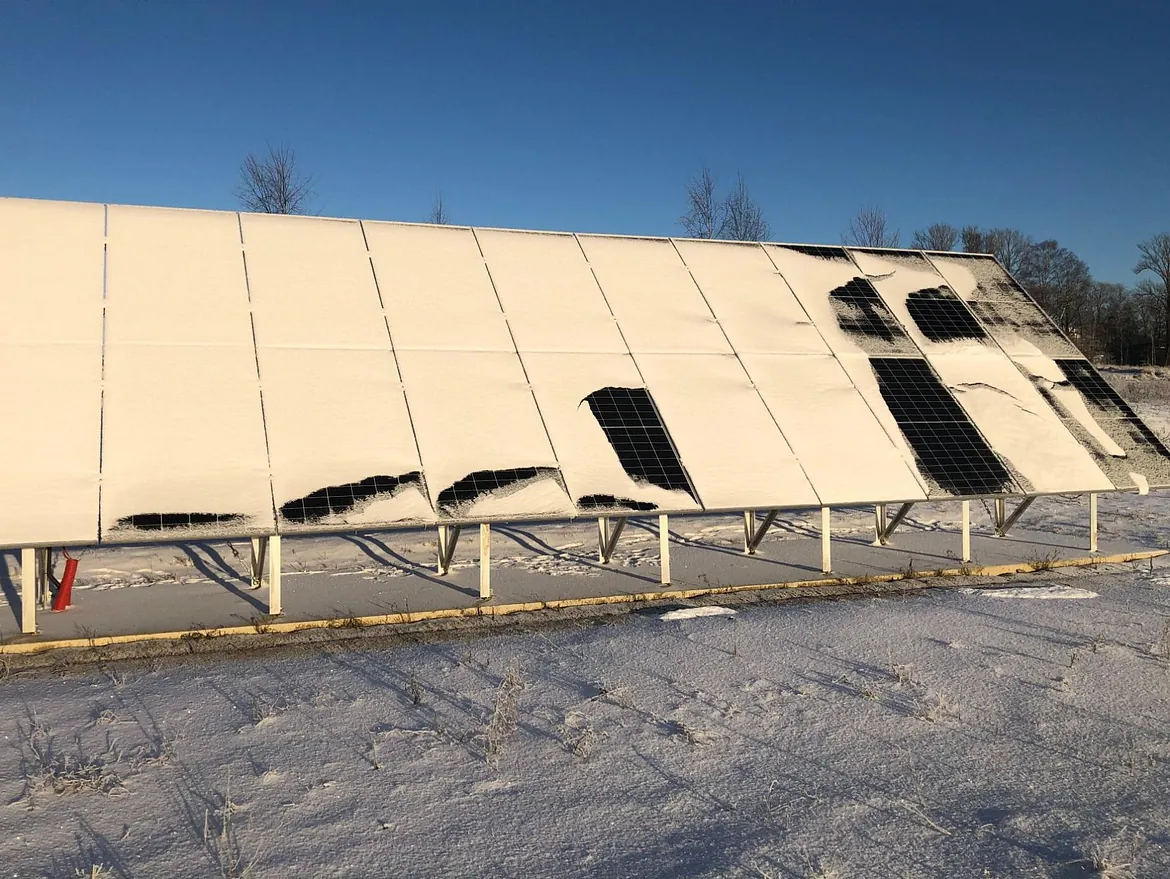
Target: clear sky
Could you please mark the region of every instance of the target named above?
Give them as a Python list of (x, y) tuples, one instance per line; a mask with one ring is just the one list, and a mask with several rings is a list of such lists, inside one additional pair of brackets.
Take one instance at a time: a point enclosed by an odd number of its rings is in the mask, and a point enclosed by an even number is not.
[(677, 235), (686, 181), (705, 161), (726, 184), (742, 172), (779, 240), (835, 243), (861, 204), (881, 205), (904, 234), (933, 221), (1015, 226), (1038, 238), (1053, 237), (1079, 254), (1102, 280), (1132, 282), (1137, 242), (1170, 226), (1170, 2), (1140, 2), (826, 3), (608, 2), (491, 2), (395, 3), (138, 0), (0, 0), (0, 195), (232, 209), (239, 160), (273, 141), (294, 147), (304, 168), (318, 177), (318, 214), (422, 221), (440, 189), (455, 222), (512, 227)]

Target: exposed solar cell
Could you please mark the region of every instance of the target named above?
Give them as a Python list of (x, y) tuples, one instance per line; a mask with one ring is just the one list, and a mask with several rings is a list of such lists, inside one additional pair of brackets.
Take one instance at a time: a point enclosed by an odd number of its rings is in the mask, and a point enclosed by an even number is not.
[(585, 400), (608, 438), (624, 468), (636, 480), (643, 480), (666, 490), (684, 491), (694, 497), (694, 492), (649, 394), (644, 388), (605, 387), (592, 393)]
[(874, 358), (869, 361), (878, 380), (882, 395), (907, 439), (923, 471), (943, 489), (957, 495), (980, 495), (1011, 491), (1011, 475), (947, 390), (934, 375), (924, 360), (909, 358)]

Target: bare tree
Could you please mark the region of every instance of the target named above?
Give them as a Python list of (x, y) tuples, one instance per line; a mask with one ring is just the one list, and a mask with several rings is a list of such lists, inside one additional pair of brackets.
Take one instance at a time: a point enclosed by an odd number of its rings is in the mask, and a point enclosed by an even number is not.
[(1028, 253), (1034, 245), (1031, 238), (1018, 230), (1009, 228), (980, 229), (976, 226), (965, 226), (960, 234), (964, 251), (971, 253), (989, 253), (995, 255), (1007, 270), (1014, 275), (1020, 271), (1028, 257)]
[(726, 205), (716, 196), (716, 184), (714, 176), (707, 166), (703, 166), (699, 175), (688, 182), (687, 189), (688, 210), (678, 221), (690, 238), (710, 239), (722, 238), (726, 227)]
[(240, 180), (235, 193), (242, 207), (248, 211), (276, 214), (305, 214), (314, 195), (315, 179), (298, 170), (295, 151), (283, 145), (269, 146), (266, 156), (248, 155), (240, 166)]
[(912, 239), (911, 246), (916, 249), (935, 251), (953, 251), (959, 239), (959, 230), (950, 224), (940, 223), (934, 223), (923, 229), (915, 231)]
[(1135, 275), (1150, 271), (1158, 280), (1157, 282), (1147, 280), (1141, 285), (1148, 295), (1160, 295), (1162, 304), (1166, 349), (1163, 361), (1164, 365), (1170, 366), (1170, 234), (1163, 233), (1155, 236), (1137, 245), (1142, 257), (1134, 268)]
[[(1054, 239), (1028, 244), (1020, 258), (1016, 274), (1020, 282), (1066, 333), (1081, 340), (1088, 325), (1094, 290), (1093, 280), (1087, 264), (1068, 249), (1060, 246)], [(1005, 245), (1009, 259), (1015, 257), (1011, 249), (1019, 244), (1015, 242)], [(1008, 262), (1001, 257), (1001, 262)]]
[(436, 196), (430, 213), (428, 217), (427, 222), (438, 225), (448, 225), (452, 222), (449, 214), (446, 208), (442, 192), (440, 191)]
[(722, 237), (733, 240), (744, 241), (765, 241), (770, 235), (770, 225), (764, 217), (760, 207), (751, 197), (743, 177), (739, 175), (736, 185), (723, 204), (724, 228)]
[(842, 238), (845, 244), (866, 247), (891, 248), (899, 246), (900, 232), (891, 228), (888, 218), (882, 210), (875, 206), (865, 206), (860, 209), (855, 217), (851, 220), (849, 228)]

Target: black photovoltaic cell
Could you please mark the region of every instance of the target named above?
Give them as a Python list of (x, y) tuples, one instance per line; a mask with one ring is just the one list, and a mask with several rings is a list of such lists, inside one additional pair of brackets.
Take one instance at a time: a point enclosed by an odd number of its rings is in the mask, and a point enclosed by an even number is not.
[(611, 445), (614, 449), (624, 470), (636, 481), (644, 481), (667, 490), (682, 491), (696, 499), (688, 478), (648, 391), (644, 388), (604, 387), (591, 393), (585, 399)]
[(346, 512), (361, 502), (380, 494), (393, 495), (409, 484), (421, 484), (421, 474), (416, 471), (399, 477), (385, 476), (372, 476), (355, 483), (325, 487), (317, 490), (304, 497), (283, 504), (280, 509), (281, 516), (288, 520), (301, 523), (312, 523), (333, 514)]
[(834, 308), (839, 326), (846, 332), (852, 335), (875, 338), (888, 342), (907, 338), (901, 326), (889, 310), (872, 284), (865, 278), (857, 277), (830, 292), (829, 297)]
[(237, 525), (243, 522), (246, 517), (237, 514), (201, 513), (146, 513), (119, 518), (112, 530), (133, 529), (156, 531), (190, 528), (207, 528), (212, 529), (224, 525)]
[(927, 288), (910, 293), (907, 298), (907, 308), (914, 322), (927, 338), (937, 343), (962, 339), (986, 339), (987, 335), (975, 317), (949, 287), (941, 286), (936, 288)]
[(1010, 473), (983, 438), (949, 391), (937, 378), (923, 359), (871, 357), (870, 364), (877, 378), (880, 392), (909, 444), (922, 471), (943, 490), (957, 496), (984, 495), (1010, 491), (1012, 484)]
[(476, 471), (464, 477), (440, 492), (437, 502), (440, 511), (451, 516), (457, 515), (461, 507), (473, 501), (482, 495), (504, 489), (514, 489), (539, 478), (552, 478), (559, 479), (559, 472), (556, 468), (540, 467), (526, 467), (509, 469)]
[(1116, 418), (1137, 419), (1136, 414), (1129, 406), (1085, 359), (1056, 359), (1056, 363), (1074, 388), (1093, 406), (1098, 409), (1098, 414), (1104, 417)]
[(827, 260), (852, 262), (845, 249), (841, 247), (806, 245), (781, 245), (784, 249)]

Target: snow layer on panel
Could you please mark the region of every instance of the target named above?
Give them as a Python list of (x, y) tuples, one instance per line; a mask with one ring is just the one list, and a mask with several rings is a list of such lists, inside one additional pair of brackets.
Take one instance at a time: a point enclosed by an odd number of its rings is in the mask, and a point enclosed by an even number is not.
[[(224, 532), (273, 531), (272, 495), (252, 346), (154, 345), (107, 345), (101, 509), (103, 537), (133, 533), (136, 528), (156, 528), (150, 517), (175, 517), (173, 530), (163, 522), (161, 537)], [(130, 517), (143, 517), (144, 524), (131, 523)]]
[[(1111, 483), (1036, 390), (946, 287), (939, 287), (944, 281), (925, 258), (907, 253), (893, 258), (870, 252), (851, 250), (852, 255), (882, 297), (991, 447), (1037, 492), (1109, 490)], [(911, 311), (930, 304), (930, 311)]]
[(110, 206), (107, 284), (107, 343), (112, 344), (138, 343), (157, 344), (247, 345), (250, 349), (253, 343), (243, 256), (241, 252), (237, 214), (222, 212)]
[(975, 255), (949, 255), (932, 253), (927, 257), (952, 289), (969, 304), (987, 331), (1008, 354), (1013, 356), (1041, 354), (1060, 357), (1081, 356), (1079, 351), (1067, 341), (1044, 312), (1030, 299), (994, 258)]
[(283, 531), (300, 524), (308, 526), (392, 524), (412, 520), (434, 520), (434, 514), (425, 496), (419, 459), (393, 352), (382, 350), (260, 348), (259, 358), (272, 469), (273, 492)]
[(444, 492), (474, 474), (535, 469), (540, 472), (506, 489), (486, 493), (471, 504), (460, 504), (460, 518), (523, 516), (571, 517), (576, 513), (556, 474), (557, 461), (516, 353), (398, 351), (398, 357), (432, 504), (443, 515), (440, 499)]
[(575, 237), (571, 235), (487, 230), (477, 230), (476, 234), (520, 351), (602, 352), (629, 353), (626, 345), (603, 295)]
[[(686, 492), (666, 489), (642, 480), (635, 480), (628, 474), (585, 398), (603, 388), (641, 388), (644, 384), (629, 354), (533, 353), (524, 355), (524, 361), (570, 495), (582, 509), (621, 509), (643, 504), (649, 509), (680, 512), (700, 509), (700, 505)], [(602, 498), (613, 498), (615, 503), (603, 503)], [(581, 504), (583, 497), (592, 500)]]
[(0, 546), (88, 543), (97, 540), (99, 479), (101, 344), (7, 344), (0, 345), (0, 383), (11, 400), (5, 417), (0, 420)]
[(842, 368), (879, 423), (889, 439), (902, 456), (906, 464), (914, 474), (922, 489), (928, 496), (936, 497), (947, 494), (920, 470), (913, 451), (882, 394), (868, 355), (860, 354), (845, 354), (837, 358)]
[(753, 244), (678, 239), (674, 242), (699, 287), (736, 350), (742, 352), (805, 354), (829, 354), (827, 344), (761, 246)]
[(578, 239), (632, 352), (715, 353), (732, 353), (728, 342), (671, 241), (662, 239), (626, 238), (579, 235)]
[(902, 500), (924, 500), (926, 495), (913, 473), (834, 356), (744, 354), (740, 356), (824, 505)]
[(27, 342), (100, 343), (102, 330), (104, 235), (105, 209), (103, 205), (0, 198), (0, 289), (4, 296), (0, 335), (0, 344)]
[(385, 322), (359, 222), (273, 215), (240, 214), (258, 346), (388, 349), (389, 345)]
[(104, 206), (0, 198), (0, 382), (11, 402), (0, 424), (0, 545), (92, 542), (97, 538), (100, 428)]
[[(942, 278), (925, 258), (915, 254), (899, 254), (893, 258), (877, 253), (851, 249), (850, 253), (861, 270), (918, 348), (925, 353), (962, 350), (972, 355), (1005, 360), (1004, 356), (963, 304), (954, 297)], [(921, 313), (915, 317), (910, 310), (909, 297), (936, 291), (941, 296), (924, 300), (932, 304), (934, 311), (945, 309), (937, 328)], [(936, 336), (949, 336), (945, 340), (931, 339), (926, 332), (934, 330)]]
[(1109, 491), (1113, 485), (1083, 447), (1072, 435), (1035, 388), (1010, 361), (1002, 357), (993, 358), (958, 352), (928, 354), (929, 361), (994, 449), (1038, 492)]
[(449, 228), (370, 222), (363, 224), (396, 349), (488, 351), (514, 351), (512, 340), (473, 231), (466, 228)]
[[(1170, 455), (1161, 441), (1110, 389), (1093, 395), (1100, 399), (1087, 399), (1058, 362), (1044, 355), (1013, 357), (1021, 372), (1056, 411), (1066, 427), (1118, 489), (1142, 489), (1170, 485)], [(1077, 358), (1061, 361), (1069, 369), (1079, 366), (1090, 393), (1094, 383), (1105, 384), (1085, 359)]]
[(804, 471), (736, 356), (730, 355), (639, 355), (636, 359), (683, 462), (706, 508), (711, 509), (745, 509), (814, 506), (820, 503)]

